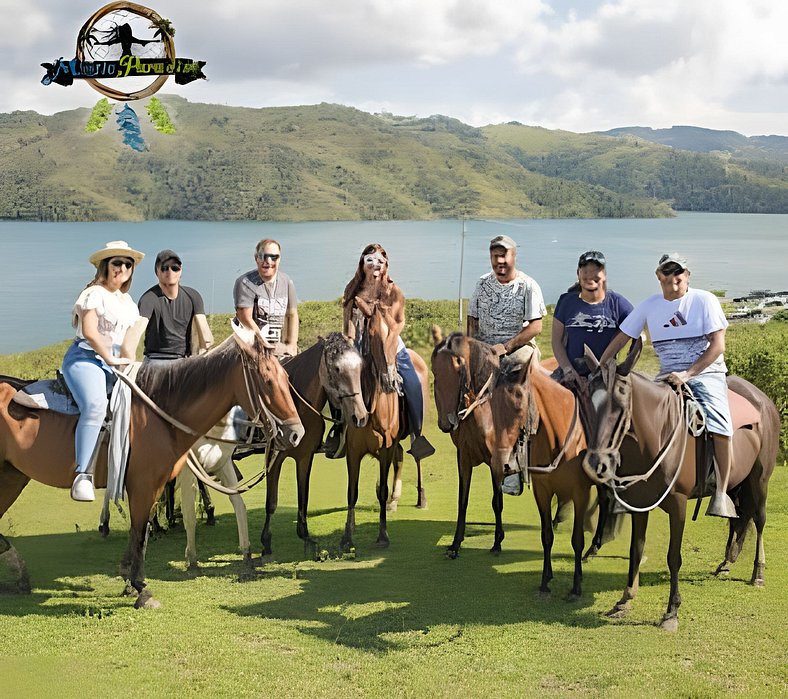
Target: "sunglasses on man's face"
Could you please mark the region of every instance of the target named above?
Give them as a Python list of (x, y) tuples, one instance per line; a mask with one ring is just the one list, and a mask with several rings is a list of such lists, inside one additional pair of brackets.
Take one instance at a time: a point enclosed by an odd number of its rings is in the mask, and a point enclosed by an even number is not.
[(165, 264), (160, 267), (161, 272), (165, 272), (172, 271), (177, 273), (181, 271), (181, 265), (177, 264), (173, 264), (167, 265)]
[(673, 266), (669, 267), (660, 269), (661, 273), (667, 277), (680, 275), (684, 272), (684, 268), (677, 266)]
[(130, 260), (120, 259), (113, 259), (109, 261), (113, 267), (120, 268), (124, 266), (128, 269), (132, 268), (134, 263)]
[(265, 262), (266, 261), (275, 262), (280, 259), (280, 254), (274, 254), (264, 253), (257, 256), (258, 260)]

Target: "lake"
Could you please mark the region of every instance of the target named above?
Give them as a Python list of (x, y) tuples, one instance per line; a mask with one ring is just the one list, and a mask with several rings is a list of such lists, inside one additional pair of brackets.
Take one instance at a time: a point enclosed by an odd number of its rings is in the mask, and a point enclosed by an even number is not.
[(379, 242), (388, 250), (391, 276), (409, 297), (429, 299), (457, 299), (460, 282), (460, 252), (464, 248), (462, 295), (469, 297), (479, 276), (489, 270), (488, 244), (491, 237), (505, 233), (519, 242), (518, 267), (537, 279), (549, 304), (573, 282), (578, 255), (588, 249), (601, 249), (607, 257), (609, 285), (636, 303), (659, 289), (653, 272), (660, 254), (676, 250), (688, 257), (692, 272), (691, 284), (700, 288), (725, 290), (728, 296), (742, 295), (753, 289), (788, 290), (788, 215), (682, 213), (674, 219), (534, 220), (467, 220), (371, 222), (312, 222), (306, 223), (153, 221), (134, 223), (44, 223), (0, 221), (0, 354), (25, 351), (72, 337), (70, 310), (79, 292), (93, 275), (87, 257), (110, 240), (125, 240), (148, 255), (135, 274), (131, 295), (136, 299), (157, 280), (152, 269), (156, 253), (162, 248), (174, 248), (184, 261), (183, 283), (197, 288), (204, 297), (208, 313), (232, 312), (232, 282), (252, 267), (255, 242), (268, 236), (282, 243), (282, 269), (294, 279), (300, 301), (338, 299), (354, 271), (362, 248), (369, 242)]

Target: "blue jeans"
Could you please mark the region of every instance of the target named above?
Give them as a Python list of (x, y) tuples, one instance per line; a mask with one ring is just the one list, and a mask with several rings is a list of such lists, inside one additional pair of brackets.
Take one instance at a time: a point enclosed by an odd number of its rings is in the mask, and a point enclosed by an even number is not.
[(410, 424), (410, 433), (416, 435), (421, 433), (423, 422), (423, 398), (422, 387), (414, 366), (407, 349), (403, 348), (396, 354), (396, 364), (397, 370), (403, 380), (403, 386)]
[(91, 350), (86, 350), (74, 342), (67, 351), (63, 359), (62, 373), (80, 411), (75, 433), (76, 469), (77, 473), (87, 472), (107, 410), (108, 396), (116, 379), (109, 366)]

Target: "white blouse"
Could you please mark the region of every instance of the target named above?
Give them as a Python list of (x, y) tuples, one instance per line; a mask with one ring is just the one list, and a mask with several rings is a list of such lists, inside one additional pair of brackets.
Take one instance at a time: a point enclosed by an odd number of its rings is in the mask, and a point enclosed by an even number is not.
[(84, 340), (78, 344), (85, 349), (92, 350), (91, 346), (85, 339), (82, 328), (82, 321), (84, 313), (89, 310), (95, 310), (98, 317), (97, 329), (99, 333), (106, 341), (106, 345), (114, 350), (120, 346), (127, 330), (136, 322), (139, 317), (138, 307), (129, 294), (118, 291), (112, 292), (100, 285), (93, 285), (83, 290), (76, 301), (73, 310), (73, 319), (72, 323), (76, 330), (77, 339)]

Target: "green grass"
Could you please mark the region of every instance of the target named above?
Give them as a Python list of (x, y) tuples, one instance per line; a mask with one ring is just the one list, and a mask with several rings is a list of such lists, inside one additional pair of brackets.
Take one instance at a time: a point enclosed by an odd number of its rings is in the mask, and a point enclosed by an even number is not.
[[(569, 522), (560, 526), (555, 539), (552, 596), (538, 595), (542, 557), (536, 509), (530, 493), (505, 499), (503, 553), (492, 557), (493, 532), (488, 469), (477, 467), (472, 485), (466, 537), (459, 560), (447, 560), (444, 554), (455, 528), (457, 485), (455, 451), (448, 436), (437, 431), (433, 415), (427, 418), (427, 434), (439, 451), (423, 464), (429, 509), (415, 509), (414, 464), (407, 459), (404, 492), (399, 511), (389, 516), (390, 549), (377, 550), (376, 464), (368, 457), (362, 466), (355, 558), (343, 559), (338, 553), (345, 517), (345, 463), (316, 456), (310, 492), (310, 529), (325, 560), (317, 561), (295, 535), (295, 475), (288, 461), (280, 483), (280, 505), (273, 522), (273, 559), (248, 570), (237, 551), (237, 531), (228, 499), (216, 494), (218, 526), (198, 525), (199, 571), (188, 572), (183, 561), (185, 535), (179, 527), (149, 543), (146, 570), (151, 589), (164, 606), (158, 611), (134, 611), (115, 572), (126, 543), (127, 521), (113, 510), (110, 537), (103, 541), (96, 530), (101, 504), (74, 504), (65, 492), (32, 483), (0, 522), (0, 528), (26, 560), (34, 589), (30, 596), (0, 595), (0, 650), (3, 696), (257, 696), (439, 696), (444, 697), (537, 696), (716, 696), (725, 694), (779, 696), (788, 693), (788, 667), (785, 662), (788, 570), (784, 548), (788, 527), (788, 469), (778, 466), (771, 483), (766, 534), (766, 588), (748, 586), (754, 554), (753, 534), (728, 579), (715, 579), (710, 573), (722, 559), (728, 527), (713, 517), (688, 523), (684, 539), (679, 632), (669, 635), (656, 627), (668, 600), (667, 517), (659, 511), (651, 518), (638, 598), (628, 619), (612, 622), (603, 615), (619, 598), (626, 579), (629, 526), (585, 568), (582, 600), (568, 603), (572, 569)], [(258, 555), (265, 496), (264, 484), (247, 495), (252, 543)], [(308, 334), (327, 331), (336, 310), (326, 303), (304, 313)], [(56, 346), (40, 354), (0, 356), (0, 371), (6, 371), (11, 356), (23, 370), (31, 356), (40, 368), (63, 348)], [(412, 333), (421, 335), (427, 318), (414, 301)], [(452, 304), (436, 304), (431, 310), (448, 321), (453, 317)], [(245, 474), (256, 472), (257, 464), (243, 461)], [(0, 558), (0, 583), (8, 575)]]

